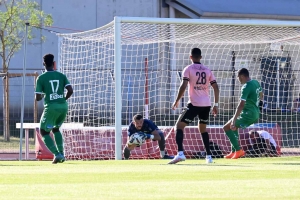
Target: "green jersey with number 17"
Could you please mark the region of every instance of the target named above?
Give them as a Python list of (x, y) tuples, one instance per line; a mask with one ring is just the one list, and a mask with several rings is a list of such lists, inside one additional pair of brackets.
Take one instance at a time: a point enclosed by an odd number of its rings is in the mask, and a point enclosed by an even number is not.
[(262, 91), (262, 89), (258, 81), (256, 80), (250, 80), (243, 85), (241, 91), (241, 100), (247, 101), (246, 102), (243, 110), (248, 110), (260, 112), (259, 110), (260, 94)]
[(42, 74), (37, 78), (36, 85), (35, 93), (42, 94), (44, 94), (44, 107), (46, 107), (50, 105), (51, 104), (61, 104), (66, 103), (66, 100), (64, 94), (64, 90), (66, 86), (70, 85), (69, 81), (65, 75), (59, 72), (55, 71), (46, 71), (46, 72)]

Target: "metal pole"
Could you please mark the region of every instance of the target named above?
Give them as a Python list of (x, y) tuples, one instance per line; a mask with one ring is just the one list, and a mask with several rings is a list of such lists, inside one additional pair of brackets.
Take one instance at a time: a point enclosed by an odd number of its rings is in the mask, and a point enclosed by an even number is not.
[[(34, 123), (37, 123), (38, 107), (38, 105), (37, 101), (34, 100)], [(33, 86), (34, 84), (34, 88), (36, 88), (36, 83), (38, 75), (37, 71), (36, 73), (35, 71), (34, 81)]]
[(29, 158), (29, 129), (25, 129), (25, 160), (28, 160)]
[(145, 115), (143, 116), (147, 119), (149, 119), (149, 101), (148, 86), (148, 58), (145, 58), (145, 92), (144, 90), (145, 94), (145, 102), (144, 109)]
[[(37, 123), (38, 119), (37, 121), (38, 113), (38, 103), (35, 99), (34, 101), (34, 123)], [(34, 89), (36, 86), (36, 82), (38, 77), (38, 73), (36, 72), (35, 71), (34, 82)], [(34, 143), (36, 140), (36, 136), (37, 132), (36, 134), (36, 128), (34, 131)]]
[[(169, 62), (171, 73), (170, 71), (171, 75), (170, 80), (171, 102), (174, 102), (176, 99), (177, 84), (176, 83), (177, 75), (173, 72), (177, 70), (176, 51), (176, 42), (175, 31), (176, 33), (175, 25), (173, 24), (171, 24), (169, 29), (170, 33), (169, 52)], [(175, 19), (175, 11), (174, 7), (170, 6), (169, 7), (169, 18), (171, 19)], [(176, 110), (172, 110), (171, 108), (171, 113), (174, 114), (180, 112), (180, 109)]]
[(61, 72), (60, 66), (61, 58), (60, 60), (61, 53), (62, 39), (61, 37), (58, 37), (58, 55), (56, 61), (57, 59), (56, 66), (56, 70), (60, 72)]
[(21, 125), (20, 130), (20, 144), (19, 159), (21, 162), (22, 158), (22, 149), (23, 131), (23, 126), (24, 112), (24, 108), (25, 90), (25, 84), (26, 66), (27, 49), (27, 45), (28, 29), (29, 23), (25, 23), (25, 32), (24, 45), (24, 49), (23, 66), (23, 71), (22, 88), (21, 105), (21, 117), (20, 121)]
[(127, 100), (128, 116), (128, 123), (129, 125), (132, 121), (132, 104), (131, 102), (133, 101), (132, 94), (131, 82), (131, 78), (129, 74), (128, 79), (128, 86), (127, 84), (128, 89)]
[(232, 51), (232, 61), (231, 59), (232, 78), (231, 85), (232, 83), (231, 87), (232, 85), (231, 92), (231, 105), (232, 109), (234, 109), (235, 97), (234, 98), (235, 91), (234, 93), (235, 85), (235, 79), (236, 79), (235, 75), (236, 77), (235, 70), (236, 72), (235, 67), (235, 60), (236, 58), (235, 53), (236, 52)]
[(279, 71), (280, 67), (280, 59), (277, 59), (277, 77), (276, 75), (277, 81), (277, 99), (276, 101), (277, 105), (277, 109), (281, 108), (280, 107), (280, 101), (279, 103), (280, 97), (280, 93), (279, 95), (280, 89), (280, 72), (279, 74), (280, 70)]
[(120, 18), (116, 17), (114, 19), (115, 24), (114, 25), (114, 61), (115, 67), (114, 65), (115, 79), (115, 160), (121, 160), (122, 158), (122, 105), (122, 88), (121, 72), (122, 74), (121, 65), (122, 48), (121, 41), (121, 25)]

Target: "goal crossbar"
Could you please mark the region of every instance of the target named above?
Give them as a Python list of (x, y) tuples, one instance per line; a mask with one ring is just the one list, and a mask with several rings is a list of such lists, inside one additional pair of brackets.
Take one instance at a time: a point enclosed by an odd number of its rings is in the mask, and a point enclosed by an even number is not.
[(137, 17), (115, 17), (114, 21), (118, 21), (124, 23), (145, 23), (166, 24), (191, 24), (195, 25), (199, 24), (206, 25), (232, 25), (253, 26), (270, 26), (274, 27), (278, 26), (282, 27), (298, 27), (300, 26), (300, 22), (298, 21), (293, 21), (271, 20), (239, 20), (217, 19), (198, 19), (166, 18), (159, 18)]

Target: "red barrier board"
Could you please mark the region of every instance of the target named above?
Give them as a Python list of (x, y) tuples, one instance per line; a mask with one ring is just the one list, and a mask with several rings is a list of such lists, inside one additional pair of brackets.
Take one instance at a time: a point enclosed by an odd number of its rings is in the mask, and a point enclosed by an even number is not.
[[(89, 128), (89, 129), (63, 130), (63, 133), (65, 145), (65, 155), (67, 159), (114, 159), (115, 153), (115, 133), (113, 128), (104, 128), (100, 130), (93, 130), (93, 128)], [(185, 127), (184, 134), (184, 145), (185, 153), (189, 158), (199, 152), (203, 152), (204, 148), (201, 136), (196, 126)], [(266, 123), (264, 124), (256, 124), (244, 130), (239, 130), (240, 144), (245, 151), (249, 144), (249, 136), (248, 132), (253, 129), (256, 130), (264, 130), (269, 132), (275, 140), (278, 146), (281, 146), (281, 130), (279, 126), (273, 123), (271, 124)], [(154, 159), (159, 158), (160, 154), (157, 141), (148, 140), (142, 145), (131, 152), (131, 159)], [(230, 152), (231, 146), (229, 141), (222, 129), (222, 126), (208, 126), (207, 130), (210, 136), (210, 140), (218, 145), (223, 152), (226, 153)], [(175, 155), (177, 152), (177, 147), (175, 139), (175, 132), (173, 127), (159, 127), (164, 132), (166, 139), (166, 148), (169, 155)], [(41, 136), (37, 127), (36, 144), (35, 148), (36, 152), (36, 158), (40, 160), (45, 159), (52, 159), (53, 155), (44, 144)], [(122, 150), (127, 142), (127, 128), (122, 128)]]

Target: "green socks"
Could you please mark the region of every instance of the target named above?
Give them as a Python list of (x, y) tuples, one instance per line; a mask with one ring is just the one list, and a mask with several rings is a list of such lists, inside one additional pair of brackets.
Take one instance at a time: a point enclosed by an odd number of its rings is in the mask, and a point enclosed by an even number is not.
[(53, 140), (49, 134), (48, 134), (44, 136), (43, 135), (43, 139), (44, 143), (49, 150), (55, 155), (58, 155), (59, 153), (55, 145)]
[(232, 151), (233, 152), (240, 150), (241, 148), (239, 144), (239, 138), (238, 131), (234, 131), (230, 130), (225, 132), (229, 139), (231, 143)]
[[(49, 134), (44, 136), (43, 135), (43, 140), (47, 148), (55, 155), (59, 154), (59, 153), (63, 154), (64, 153), (63, 140), (62, 134), (59, 132), (55, 132), (54, 135), (55, 143), (54, 142), (50, 135)], [(56, 145), (54, 144), (56, 143)]]
[(58, 151), (63, 154), (64, 150), (63, 142), (63, 138), (61, 132), (55, 132), (54, 134), (53, 132), (55, 140)]

